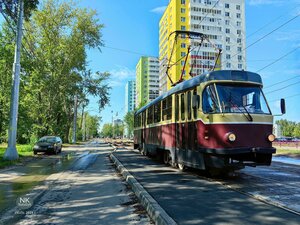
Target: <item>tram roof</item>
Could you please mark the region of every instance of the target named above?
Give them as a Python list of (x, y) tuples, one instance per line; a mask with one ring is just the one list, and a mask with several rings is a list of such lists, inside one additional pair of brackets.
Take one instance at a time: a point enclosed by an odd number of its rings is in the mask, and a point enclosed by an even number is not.
[(143, 111), (149, 107), (155, 104), (173, 94), (182, 92), (198, 85), (201, 83), (211, 81), (237, 81), (248, 82), (257, 83), (258, 85), (262, 85), (262, 80), (260, 75), (259, 74), (247, 71), (235, 70), (221, 70), (217, 71), (214, 71), (202, 74), (194, 77), (181, 83), (180, 83), (168, 91), (159, 96), (154, 100), (141, 108), (135, 113), (137, 114)]

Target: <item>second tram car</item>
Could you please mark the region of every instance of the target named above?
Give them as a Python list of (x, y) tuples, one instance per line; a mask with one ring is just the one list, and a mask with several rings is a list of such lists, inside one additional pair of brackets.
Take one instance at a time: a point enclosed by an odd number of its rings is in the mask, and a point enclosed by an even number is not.
[[(272, 135), (273, 127), (273, 117), (262, 90), (263, 85), (260, 75), (247, 71), (221, 70), (206, 73), (195, 77), (179, 84), (137, 111), (134, 117), (134, 144), (143, 154), (161, 156), (165, 162), (182, 169), (186, 166), (211, 171), (227, 171), (241, 169), (246, 166), (271, 165), (272, 154), (277, 150), (271, 146), (276, 136)], [(285, 112), (284, 100), (282, 100), (282, 111)]]

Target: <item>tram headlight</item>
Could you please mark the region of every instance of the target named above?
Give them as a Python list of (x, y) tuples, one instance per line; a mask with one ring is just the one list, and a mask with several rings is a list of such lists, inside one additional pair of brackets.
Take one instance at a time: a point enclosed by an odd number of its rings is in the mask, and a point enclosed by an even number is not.
[(234, 133), (230, 132), (226, 134), (227, 138), (228, 141), (233, 142), (236, 140), (236, 135)]
[(268, 140), (271, 142), (273, 142), (275, 139), (275, 135), (273, 134), (269, 134), (268, 136)]

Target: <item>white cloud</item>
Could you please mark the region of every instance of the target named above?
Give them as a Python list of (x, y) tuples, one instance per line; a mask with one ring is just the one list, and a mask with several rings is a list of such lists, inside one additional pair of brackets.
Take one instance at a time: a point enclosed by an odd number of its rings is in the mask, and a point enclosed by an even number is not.
[(109, 83), (111, 87), (116, 87), (125, 85), (127, 81), (135, 79), (136, 76), (135, 71), (123, 66), (117, 66), (117, 69), (116, 69), (109, 71), (111, 75), (111, 77)]
[(150, 12), (151, 12), (159, 14), (163, 14), (165, 10), (167, 7), (168, 6), (160, 6), (162, 7), (157, 7), (151, 10)]

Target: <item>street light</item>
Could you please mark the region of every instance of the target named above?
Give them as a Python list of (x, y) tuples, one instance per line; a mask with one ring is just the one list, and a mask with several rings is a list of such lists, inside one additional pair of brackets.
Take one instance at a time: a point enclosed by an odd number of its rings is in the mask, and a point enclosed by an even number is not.
[(9, 160), (15, 160), (19, 158), (18, 153), (16, 148), (17, 126), (18, 110), (19, 94), (20, 72), (21, 67), (20, 62), (21, 49), (22, 35), (23, 13), (23, 9), (24, 5), (23, 0), (19, 0), (18, 9), (18, 14), (17, 33), (14, 62), (13, 67), (12, 83), (13, 81), (12, 88), (12, 92), (10, 106), (10, 118), (8, 134), (8, 146), (3, 157), (4, 159)]

